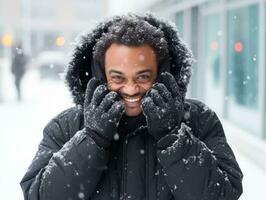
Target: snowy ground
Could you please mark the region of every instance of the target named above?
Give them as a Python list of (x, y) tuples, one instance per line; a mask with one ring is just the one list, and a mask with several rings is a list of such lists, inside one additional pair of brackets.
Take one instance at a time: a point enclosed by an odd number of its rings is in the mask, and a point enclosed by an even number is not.
[(42, 130), (49, 120), (63, 110), (71, 106), (71, 100), (62, 80), (56, 81), (47, 80), (43, 81), (39, 80), (39, 75), (37, 71), (29, 71), (25, 77), (22, 87), (24, 93), (22, 102), (17, 102), (15, 97), (15, 91), (11, 77), (6, 73), (4, 91), (5, 96), (4, 101), (0, 106), (0, 156), (1, 160), (0, 169), (0, 200), (22, 200), (23, 196), (19, 184), (22, 177), (25, 173), (37, 149), (37, 147), (42, 137)]
[[(71, 106), (71, 100), (62, 80), (56, 81), (40, 80), (37, 71), (31, 70), (26, 76), (23, 82), (23, 87), (24, 97), (21, 103), (16, 102), (15, 97), (14, 88), (12, 84), (12, 77), (9, 75), (7, 70), (4, 70), (4, 92), (5, 101), (0, 106), (0, 156), (1, 160), (0, 171), (0, 200), (22, 200), (23, 196), (19, 184), (20, 181), (32, 159), (42, 136), (42, 130), (45, 125), (50, 119), (63, 110)], [(266, 172), (261, 169), (247, 159), (239, 152), (233, 148), (235, 152), (238, 161), (245, 176), (243, 182), (244, 192), (240, 200), (250, 200), (254, 199), (259, 200), (265, 199), (265, 188)], [(234, 143), (230, 145), (234, 147)]]

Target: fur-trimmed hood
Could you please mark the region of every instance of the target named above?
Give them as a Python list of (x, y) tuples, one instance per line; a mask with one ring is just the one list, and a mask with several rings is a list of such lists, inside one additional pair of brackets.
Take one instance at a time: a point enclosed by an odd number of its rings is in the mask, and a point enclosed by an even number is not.
[[(91, 68), (93, 60), (93, 49), (98, 39), (101, 38), (102, 34), (107, 32), (108, 27), (121, 20), (128, 15), (122, 15), (120, 16), (116, 16), (109, 19), (98, 24), (95, 28), (88, 32), (80, 36), (78, 44), (75, 47), (73, 53), (72, 58), (67, 68), (66, 75), (66, 82), (72, 94), (73, 98), (75, 104), (83, 106), (85, 96), (85, 92), (88, 81), (92, 78), (92, 70)], [(143, 14), (145, 15), (129, 14), (135, 16), (140, 20), (144, 20), (153, 26), (161, 30), (164, 34), (166, 40), (168, 44), (170, 69), (170, 73), (174, 76), (177, 81), (182, 93), (182, 96), (185, 97), (187, 86), (189, 82), (191, 75), (191, 67), (193, 62), (192, 53), (179, 36), (176, 27), (165, 20), (161, 19), (150, 13)]]

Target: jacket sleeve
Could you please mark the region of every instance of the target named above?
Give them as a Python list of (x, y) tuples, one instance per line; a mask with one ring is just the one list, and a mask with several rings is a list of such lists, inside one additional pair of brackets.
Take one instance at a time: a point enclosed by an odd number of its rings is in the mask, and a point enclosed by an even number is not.
[[(179, 130), (174, 130), (168, 135), (164, 136), (157, 144), (158, 148), (157, 153), (157, 157), (159, 162), (162, 166), (167, 184), (168, 184), (175, 199), (182, 200), (237, 200), (242, 193), (242, 178), (243, 176), (232, 151), (226, 140), (222, 126), (222, 125), (216, 114), (212, 110), (199, 111), (204, 113), (191, 120), (198, 120), (198, 125), (191, 128), (184, 123), (183, 122)], [(166, 144), (169, 143), (169, 147), (160, 148), (161, 144)]]
[(24, 195), (24, 199), (31, 200), (38, 200), (79, 199), (86, 199), (90, 197), (99, 181), (103, 171), (107, 169), (106, 165), (109, 157), (109, 151), (99, 147), (89, 135), (88, 130), (83, 129), (74, 133), (74, 136), (69, 140), (65, 142), (65, 137), (68, 133), (69, 129), (65, 128), (70, 126), (63, 116), (64, 123), (57, 119), (52, 120), (45, 128), (44, 131), (43, 138), (38, 148), (38, 150), (27, 172), (21, 181), (21, 185)]

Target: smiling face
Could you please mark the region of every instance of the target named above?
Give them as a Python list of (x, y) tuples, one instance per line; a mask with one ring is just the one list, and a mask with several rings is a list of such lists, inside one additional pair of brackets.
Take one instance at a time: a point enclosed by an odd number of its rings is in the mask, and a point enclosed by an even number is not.
[(156, 57), (155, 53), (151, 47), (145, 44), (140, 46), (133, 47), (120, 44), (113, 43), (107, 50), (105, 56), (105, 73), (107, 80), (109, 89), (118, 92), (121, 96), (125, 105), (125, 114), (128, 116), (135, 116), (139, 115), (142, 111), (140, 106), (141, 104), (141, 100), (145, 94), (151, 87), (155, 81), (157, 77), (157, 66)]

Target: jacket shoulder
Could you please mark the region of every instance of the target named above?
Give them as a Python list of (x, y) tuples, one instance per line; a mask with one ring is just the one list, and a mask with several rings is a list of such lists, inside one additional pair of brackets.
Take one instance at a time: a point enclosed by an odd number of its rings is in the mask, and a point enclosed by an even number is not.
[(213, 113), (215, 112), (204, 103), (201, 101), (197, 99), (186, 99), (185, 102), (186, 106), (189, 107), (189, 108), (191, 112), (195, 112), (202, 113), (202, 114), (206, 112), (209, 113)]
[(54, 141), (59, 147), (63, 146), (66, 142), (72, 138), (75, 133), (82, 128), (83, 124), (83, 114), (82, 109), (77, 106), (76, 106), (65, 110), (57, 115), (48, 122), (43, 131), (44, 138), (49, 138), (49, 139)]
[(224, 135), (224, 131), (221, 123), (216, 113), (204, 103), (199, 100), (195, 99), (187, 99), (186, 98), (185, 103), (186, 112), (188, 112), (190, 117), (189, 118), (188, 122), (193, 130), (195, 136), (203, 140), (214, 137), (225, 137)]

